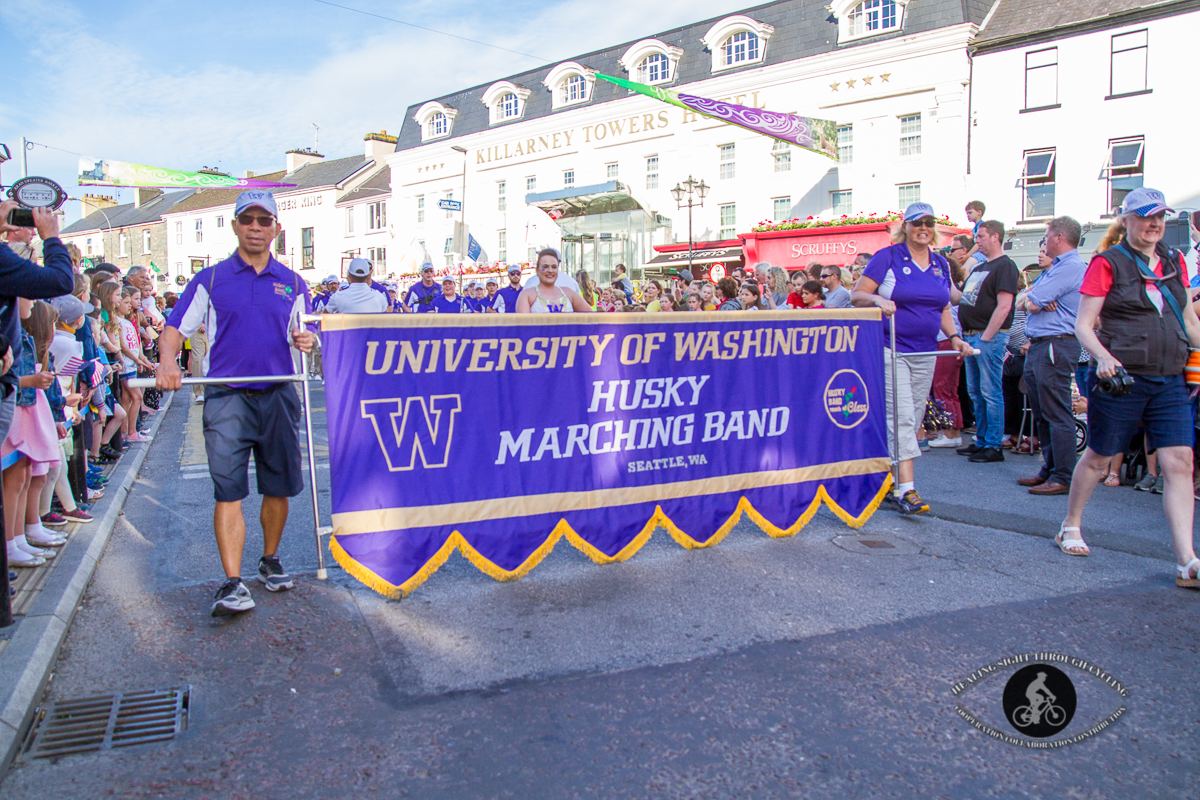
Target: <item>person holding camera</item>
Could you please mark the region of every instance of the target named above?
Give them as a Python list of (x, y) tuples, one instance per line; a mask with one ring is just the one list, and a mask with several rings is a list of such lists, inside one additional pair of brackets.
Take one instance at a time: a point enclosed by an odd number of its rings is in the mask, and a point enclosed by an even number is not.
[(1148, 449), (1157, 449), (1159, 473), (1165, 477), (1164, 508), (1178, 561), (1176, 584), (1187, 588), (1200, 589), (1200, 565), (1192, 541), (1194, 502), (1191, 484), (1194, 440), (1193, 413), (1184, 374), (1190, 348), (1200, 348), (1200, 321), (1188, 300), (1184, 259), (1180, 253), (1162, 242), (1167, 207), (1163, 193), (1146, 187), (1132, 190), (1121, 205), (1119, 219), (1126, 232), (1118, 243), (1093, 257), (1080, 288), (1081, 298), (1075, 326), (1075, 337), (1095, 358), (1094, 378), (1089, 378), (1089, 445), (1075, 467), (1070, 489), (1068, 513), (1055, 539), (1062, 552), (1084, 557), (1090, 552), (1081, 535), (1082, 512), (1112, 456), (1125, 451), (1140, 420)]

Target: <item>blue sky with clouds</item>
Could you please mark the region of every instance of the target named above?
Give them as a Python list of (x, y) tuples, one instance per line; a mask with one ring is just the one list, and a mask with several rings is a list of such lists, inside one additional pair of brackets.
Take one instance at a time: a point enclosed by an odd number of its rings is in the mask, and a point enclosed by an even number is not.
[[(332, 0), (343, 5), (539, 56), (532, 58), (476, 45), (309, 0), (159, 0), (6, 0), (0, 4), (0, 52), (5, 53), (5, 90), (0, 96), (0, 137), (16, 158), (0, 167), (0, 183), (17, 179), (20, 137), (58, 149), (36, 147), (28, 152), (30, 172), (60, 181), (71, 195), (115, 190), (77, 187), (77, 154), (189, 170), (210, 166), (234, 174), (282, 169), (286, 149), (314, 145), (312, 122), (320, 124), (320, 150), (330, 158), (361, 153), (363, 134), (384, 129), (397, 132), (407, 105), (534, 67), (753, 5), (719, 0), (544, 0), (401, 2), (390, 0)], [(67, 203), (68, 221), (78, 217), (78, 203)], [(131, 199), (129, 190), (120, 191), (121, 202)]]

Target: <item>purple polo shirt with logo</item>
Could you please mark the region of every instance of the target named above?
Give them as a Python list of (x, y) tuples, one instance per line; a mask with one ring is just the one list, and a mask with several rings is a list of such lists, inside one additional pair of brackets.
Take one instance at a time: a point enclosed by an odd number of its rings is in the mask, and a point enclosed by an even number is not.
[(433, 299), (442, 294), (440, 284), (436, 283), (426, 287), (423, 282), (418, 282), (409, 289), (405, 296), (404, 303), (416, 313), (433, 313)]
[[(937, 335), (941, 328), (942, 312), (950, 301), (950, 279), (948, 263), (940, 256), (930, 251), (930, 266), (923, 270), (913, 261), (906, 244), (902, 242), (882, 249), (875, 254), (862, 274), (879, 284), (878, 294), (897, 303), (896, 318), (897, 351), (902, 352), (929, 352), (937, 349)], [(890, 347), (890, 322), (885, 318), (883, 322), (885, 347)]]
[[(263, 272), (257, 273), (236, 251), (231, 257), (198, 273), (190, 282), (174, 307), (167, 323), (188, 339), (204, 324), (208, 341), (208, 351), (204, 358), (205, 374), (212, 377), (236, 377), (292, 374), (295, 370), (292, 359), (290, 330), (302, 328), (298, 316), (312, 311), (306, 283), (272, 256)], [(267, 389), (272, 384), (243, 384), (242, 388)]]

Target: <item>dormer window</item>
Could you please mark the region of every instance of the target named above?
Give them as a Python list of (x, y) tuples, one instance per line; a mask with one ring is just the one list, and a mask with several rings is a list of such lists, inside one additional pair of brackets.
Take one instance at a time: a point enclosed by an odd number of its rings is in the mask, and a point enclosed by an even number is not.
[(552, 110), (584, 103), (590, 100), (595, 79), (593, 73), (575, 62), (567, 62), (554, 67), (543, 82), (552, 94)]
[(678, 63), (683, 53), (683, 49), (668, 44), (658, 39), (646, 39), (636, 43), (625, 52), (619, 61), (620, 65), (629, 73), (631, 78), (637, 82), (651, 85), (668, 83), (674, 80)]
[(755, 20), (742, 14), (723, 19), (711, 28), (702, 40), (712, 54), (712, 72), (763, 62), (765, 54), (765, 48), (767, 41), (774, 32), (773, 26)]
[(831, 7), (834, 14), (839, 21), (839, 43), (900, 30), (903, 22), (903, 13), (906, 0), (840, 0)]
[(436, 101), (432, 101), (423, 105), (414, 116), (414, 120), (421, 126), (423, 142), (445, 137), (451, 134), (454, 119), (458, 114), (457, 110)]
[(531, 92), (527, 89), (508, 81), (501, 81), (489, 87), (482, 97), (483, 103), (488, 106), (490, 113), (490, 125), (519, 119), (523, 116), (526, 101)]

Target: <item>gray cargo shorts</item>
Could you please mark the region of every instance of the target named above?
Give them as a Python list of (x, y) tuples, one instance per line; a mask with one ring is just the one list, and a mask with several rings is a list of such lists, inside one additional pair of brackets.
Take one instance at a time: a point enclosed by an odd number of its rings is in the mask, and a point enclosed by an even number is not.
[(248, 465), (251, 451), (255, 461), (258, 494), (272, 497), (294, 497), (301, 493), (304, 485), (298, 432), (302, 405), (291, 384), (278, 384), (269, 389), (258, 391), (208, 386), (203, 413), (204, 434), (210, 474), (214, 484), (214, 497), (219, 502), (234, 502), (242, 500), (249, 494)]

